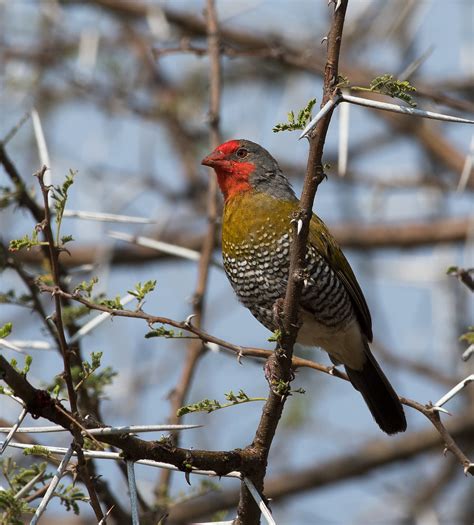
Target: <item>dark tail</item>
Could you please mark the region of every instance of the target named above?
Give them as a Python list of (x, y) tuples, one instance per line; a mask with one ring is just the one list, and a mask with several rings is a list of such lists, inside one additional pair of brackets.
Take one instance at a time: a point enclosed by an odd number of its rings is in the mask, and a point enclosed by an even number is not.
[(362, 395), (367, 405), (375, 420), (381, 429), (388, 434), (393, 434), (406, 431), (407, 425), (403, 408), (393, 388), (379, 366), (367, 345), (366, 348), (367, 360), (362, 370), (355, 370), (346, 366), (345, 369), (352, 384)]

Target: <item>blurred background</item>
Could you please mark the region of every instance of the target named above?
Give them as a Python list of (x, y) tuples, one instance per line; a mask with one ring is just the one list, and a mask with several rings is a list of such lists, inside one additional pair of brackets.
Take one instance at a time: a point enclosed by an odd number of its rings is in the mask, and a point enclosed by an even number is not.
[[(150, 218), (151, 224), (116, 223), (65, 217), (62, 232), (75, 238), (62, 262), (70, 271), (69, 286), (96, 275), (99, 279), (94, 292), (123, 297), (138, 282), (156, 278), (157, 289), (146, 298), (145, 311), (183, 321), (192, 311), (198, 268), (197, 263), (112, 238), (111, 231), (149, 237), (199, 251), (207, 228), (206, 194), (210, 172), (199, 163), (209, 151), (209, 70), (203, 0), (4, 1), (0, 1), (0, 137), (4, 142), (11, 129), (22, 124), (4, 147), (24, 180), (38, 198), (38, 188), (32, 175), (46, 161), (52, 184), (61, 184), (69, 170), (77, 171), (67, 209)], [(340, 122), (341, 111), (335, 111), (325, 149), (328, 179), (318, 189), (314, 209), (339, 239), (365, 293), (373, 318), (376, 354), (399, 394), (423, 403), (436, 400), (472, 371), (474, 359), (465, 362), (460, 358), (467, 345), (458, 339), (472, 323), (473, 303), (468, 288), (446, 272), (450, 266), (474, 267), (473, 130), (469, 125), (428, 121), (351, 106), (347, 121)], [(281, 489), (272, 506), (278, 524), (398, 523), (424, 525), (471, 523), (474, 517), (473, 485), (453, 458), (442, 454), (442, 443), (422, 444), (431, 423), (420, 414), (407, 408), (409, 431), (403, 436), (389, 438), (381, 434), (360, 397), (348, 384), (314, 370), (300, 370), (293, 385), (307, 391), (290, 397), (271, 453), (268, 479)], [(217, 0), (222, 56), (221, 132), (224, 139), (246, 138), (264, 145), (279, 161), (300, 194), (308, 151), (307, 141), (298, 141), (298, 132), (272, 133), (272, 128), (315, 97), (320, 101), (329, 11), (324, 0)], [(474, 5), (470, 0), (376, 1), (349, 1), (339, 70), (354, 85), (368, 85), (373, 78), (384, 73), (407, 77), (419, 90), (414, 95), (420, 108), (474, 119)], [(83, 355), (103, 351), (102, 364), (118, 372), (100, 405), (104, 422), (117, 425), (166, 423), (172, 411), (170, 397), (180, 380), (188, 352), (189, 340), (145, 339), (146, 323), (128, 319), (108, 320), (81, 340)], [(185, 399), (190, 404), (206, 398), (224, 401), (224, 392), (243, 390), (250, 396), (266, 396), (267, 386), (260, 361), (245, 358), (240, 365), (233, 354), (214, 347), (202, 352)], [(236, 300), (222, 270), (212, 266), (205, 298), (203, 322), (204, 330), (235, 344), (272, 349), (268, 333)], [(250, 444), (260, 417), (261, 403), (251, 403), (207, 414), (189, 414), (181, 422), (203, 424), (203, 428), (183, 432), (180, 444), (186, 447), (226, 450)], [(239, 490), (236, 480), (216, 480), (216, 495), (195, 478), (190, 488), (180, 473), (170, 478), (171, 518), (193, 521), (215, 513), (212, 503)], [(51, 342), (39, 317), (7, 297), (10, 290), (25, 294), (24, 285), (13, 268), (0, 275), (0, 325), (13, 321), (12, 340)], [(0, 212), (2, 244), (31, 232), (34, 222), (26, 209), (8, 205)], [(38, 387), (62, 371), (62, 359), (55, 350), (26, 350), (34, 359), (28, 378)], [(57, 504), (48, 508), (46, 523), (93, 523), (87, 504), (81, 504), (81, 517), (74, 517)], [(153, 468), (137, 467), (138, 487), (145, 501), (153, 505), (159, 474)], [(127, 510), (126, 481), (114, 464), (96, 464)], [(473, 409), (473, 389), (457, 397), (446, 407), (458, 422)], [(41, 272), (41, 253), (33, 250), (15, 255), (31, 274)], [(12, 422), (19, 409), (4, 396), (0, 400), (0, 416)], [(328, 357), (318, 350), (297, 348), (295, 353), (328, 365)], [(466, 454), (474, 454), (473, 426), (459, 434)], [(342, 131), (348, 125), (347, 170), (339, 163)], [(43, 444), (67, 446), (65, 436), (36, 436)], [(1, 168), (0, 187), (11, 188), (11, 181)], [(53, 310), (50, 299), (41, 298), (47, 314)], [(82, 325), (94, 317), (93, 313), (76, 321)], [(220, 261), (220, 247), (217, 239), (214, 257)], [(9, 358), (18, 356), (11, 350), (1, 348)], [(37, 145), (41, 126), (45, 144)]]

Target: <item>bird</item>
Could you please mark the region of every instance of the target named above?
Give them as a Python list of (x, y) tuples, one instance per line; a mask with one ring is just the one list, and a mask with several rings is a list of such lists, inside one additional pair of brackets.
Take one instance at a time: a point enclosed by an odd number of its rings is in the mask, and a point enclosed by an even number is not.
[[(234, 139), (221, 144), (202, 160), (202, 164), (214, 169), (224, 200), (222, 219), (222, 253), (225, 272), (239, 300), (263, 326), (272, 331), (277, 329), (274, 313), (274, 304), (285, 296), (288, 280), (294, 214), (299, 207), (299, 201), (288, 180), (271, 154), (259, 144), (245, 139)], [(344, 365), (348, 377), (354, 388), (360, 392), (376, 422), (382, 430), (389, 435), (405, 431), (407, 426), (404, 410), (396, 393), (377, 362), (369, 346), (373, 338), (371, 317), (366, 300), (349, 263), (338, 244), (322, 220), (313, 213), (310, 220), (306, 260), (306, 277), (298, 306), (300, 323), (296, 342), (304, 346), (318, 347), (326, 351), (334, 365)]]

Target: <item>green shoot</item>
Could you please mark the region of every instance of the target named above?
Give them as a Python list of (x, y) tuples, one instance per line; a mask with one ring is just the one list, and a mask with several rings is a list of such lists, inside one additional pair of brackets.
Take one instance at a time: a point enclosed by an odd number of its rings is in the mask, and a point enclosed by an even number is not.
[(301, 130), (305, 128), (307, 124), (311, 121), (312, 117), (312, 109), (316, 103), (316, 99), (312, 99), (307, 103), (306, 107), (300, 110), (296, 119), (294, 112), (290, 111), (288, 114), (288, 123), (279, 123), (274, 126), (272, 132), (277, 133), (283, 131), (290, 131)]
[(197, 403), (181, 407), (177, 412), (177, 416), (180, 417), (186, 414), (194, 412), (205, 412), (209, 413), (221, 409), (240, 404), (257, 401), (266, 401), (266, 398), (260, 397), (249, 397), (241, 388), (237, 394), (235, 394), (231, 391), (225, 394), (225, 399), (230, 402), (221, 404), (218, 400), (205, 399)]
[(351, 86), (351, 90), (373, 92), (378, 93), (402, 100), (412, 107), (416, 107), (416, 103), (411, 94), (416, 91), (416, 88), (409, 83), (409, 81), (404, 80), (404, 81), (396, 79), (393, 75), (388, 74), (384, 74), (373, 79), (371, 82), (369, 87)]

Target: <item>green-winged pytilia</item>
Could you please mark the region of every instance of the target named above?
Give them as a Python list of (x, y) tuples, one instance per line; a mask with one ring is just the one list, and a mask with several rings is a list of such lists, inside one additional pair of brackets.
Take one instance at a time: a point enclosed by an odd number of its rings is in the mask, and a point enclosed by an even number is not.
[[(238, 298), (265, 327), (272, 331), (276, 329), (274, 317), (274, 303), (284, 297), (288, 281), (292, 218), (299, 205), (297, 197), (275, 159), (262, 146), (247, 140), (231, 140), (218, 147), (201, 162), (214, 169), (225, 200), (222, 228), (222, 248), (225, 271)], [(299, 304), (301, 326), (298, 333), (297, 342), (303, 345), (320, 347), (326, 351), (334, 363), (344, 365), (352, 385), (361, 393), (376, 422), (384, 432), (391, 434), (406, 431), (406, 421), (403, 409), (397, 395), (376, 361), (369, 347), (372, 337), (371, 316), (363, 294), (349, 263), (322, 220), (313, 214), (310, 223), (307, 251), (306, 268), (309, 276), (305, 283)]]

